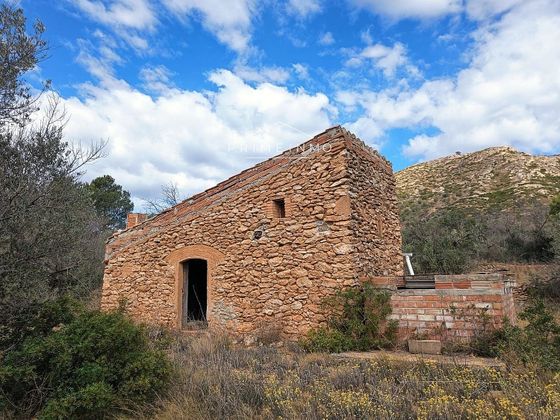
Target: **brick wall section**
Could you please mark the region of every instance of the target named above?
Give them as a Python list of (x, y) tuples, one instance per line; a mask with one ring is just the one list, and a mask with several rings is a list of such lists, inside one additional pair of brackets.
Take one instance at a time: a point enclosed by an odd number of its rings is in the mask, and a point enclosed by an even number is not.
[(127, 229), (135, 226), (146, 221), (147, 220), (147, 216), (146, 214), (138, 213), (131, 213), (127, 215), (127, 226), (126, 224)]
[(358, 275), (362, 281), (373, 276), (395, 276), (403, 274), (403, 267), (401, 229), (396, 192), (395, 180), (390, 163), (375, 151), (356, 138), (352, 138), (348, 147), (348, 172), (352, 212), (352, 222), (353, 244), (356, 250), (355, 254), (355, 264)]
[[(375, 267), (376, 272), (396, 273), (395, 261), (383, 259), (390, 245), (388, 241), (377, 241), (384, 246), (383, 252), (359, 256), (355, 253), (368, 251), (361, 243), (358, 247), (352, 231), (362, 219), (354, 217), (352, 202), (357, 193), (350, 194), (348, 170), (348, 147), (358, 141), (338, 126), (324, 132), (302, 145), (241, 173), (149, 220), (112, 237), (107, 244), (106, 263), (102, 296), (102, 308), (115, 308), (121, 299), (127, 300), (127, 309), (137, 320), (181, 328), (182, 262), (194, 257), (208, 260), (208, 328), (223, 328), (232, 333), (247, 334), (267, 324), (280, 326), (285, 337), (296, 337), (325, 320), (320, 302), (337, 289), (358, 283), (359, 275), (366, 267)], [(376, 215), (381, 224), (383, 220), (382, 196), (394, 196), (393, 179), (383, 182), (382, 177), (393, 177), (386, 164), (376, 157), (368, 163), (368, 173), (374, 175), (378, 181), (375, 191)], [(285, 199), (286, 217), (281, 219), (274, 218), (271, 205), (273, 199)], [(391, 233), (395, 255), (400, 252), (400, 241)], [(390, 231), (395, 230), (392, 206), (389, 211)], [(361, 271), (356, 270), (356, 261), (361, 261)], [(261, 232), (260, 239), (255, 239), (255, 231)]]
[[(399, 278), (393, 278), (393, 284), (388, 277), (377, 279), (377, 284), (392, 289), (391, 303), (393, 308), (391, 318), (399, 322), (400, 337), (405, 338), (415, 333), (426, 334), (435, 338), (467, 338), (486, 328), (496, 328), (502, 325), (504, 318), (508, 318), (512, 324), (516, 322), (513, 298), (514, 281), (504, 274), (471, 274), (469, 275), (435, 275), (435, 289), (402, 289), (398, 290), (394, 287)], [(481, 314), (488, 318), (486, 322), (482, 322)]]

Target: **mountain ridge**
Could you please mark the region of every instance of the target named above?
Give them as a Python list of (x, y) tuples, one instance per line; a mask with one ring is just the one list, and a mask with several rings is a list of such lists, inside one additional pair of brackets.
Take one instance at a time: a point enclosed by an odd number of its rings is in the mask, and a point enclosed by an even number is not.
[(537, 202), (547, 205), (554, 196), (560, 193), (560, 155), (542, 156), (519, 151), (509, 146), (492, 147), (469, 153), (460, 153), (413, 165), (396, 173), (397, 192), (402, 211), (415, 210), (427, 215), (449, 208), (460, 208), (484, 212), (510, 210)]

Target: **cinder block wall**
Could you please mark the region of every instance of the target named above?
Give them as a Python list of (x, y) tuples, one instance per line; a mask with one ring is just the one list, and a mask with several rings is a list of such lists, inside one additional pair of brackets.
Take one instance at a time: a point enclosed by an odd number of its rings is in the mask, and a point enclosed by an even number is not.
[(373, 282), (379, 286), (392, 289), (391, 301), (393, 312), (390, 318), (398, 321), (400, 337), (404, 339), (416, 334), (432, 338), (454, 339), (452, 338), (468, 339), (478, 332), (501, 327), (505, 318), (515, 325), (516, 320), (513, 296), (514, 281), (505, 274), (467, 274), (463, 275), (434, 275), (435, 289), (397, 289), (397, 285), (404, 285), (404, 279), (396, 277), (379, 277)]

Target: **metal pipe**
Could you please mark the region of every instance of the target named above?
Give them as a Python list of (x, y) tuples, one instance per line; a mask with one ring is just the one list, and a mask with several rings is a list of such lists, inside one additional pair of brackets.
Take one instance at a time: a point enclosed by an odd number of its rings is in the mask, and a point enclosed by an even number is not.
[(410, 258), (414, 255), (411, 253), (403, 253), (403, 255), (405, 259), (406, 264), (409, 274), (409, 275), (414, 276), (415, 274), (413, 269), (412, 267), (411, 260)]

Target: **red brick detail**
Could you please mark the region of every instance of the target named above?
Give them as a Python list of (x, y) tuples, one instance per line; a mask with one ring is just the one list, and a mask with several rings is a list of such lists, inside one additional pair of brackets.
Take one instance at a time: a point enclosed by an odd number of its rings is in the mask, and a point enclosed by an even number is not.
[[(457, 338), (463, 340), (468, 339), (483, 329), (499, 328), (506, 317), (511, 323), (516, 324), (515, 310), (512, 290), (514, 283), (510, 278), (502, 274), (490, 274), (486, 275), (476, 274), (469, 281), (470, 275), (452, 276), (437, 276), (436, 289), (428, 290), (419, 290), (407, 289), (394, 291), (391, 297), (392, 313), (391, 318), (399, 322), (399, 338), (405, 339), (414, 333), (428, 334), (434, 338)], [(389, 283), (390, 279), (384, 278), (384, 283)]]
[(181, 263), (190, 259), (203, 259), (207, 261), (208, 272), (207, 275), (207, 286), (208, 290), (207, 303), (208, 313), (211, 313), (213, 308), (213, 295), (214, 285), (213, 278), (217, 265), (224, 259), (224, 255), (221, 251), (206, 245), (200, 245), (187, 246), (177, 249), (169, 254), (167, 261), (174, 267), (175, 285), (174, 289), (176, 306), (175, 327), (181, 327), (183, 283)]
[(127, 224), (126, 228), (129, 229), (138, 225), (142, 223), (148, 219), (148, 215), (147, 214), (137, 213), (129, 213), (127, 216)]

